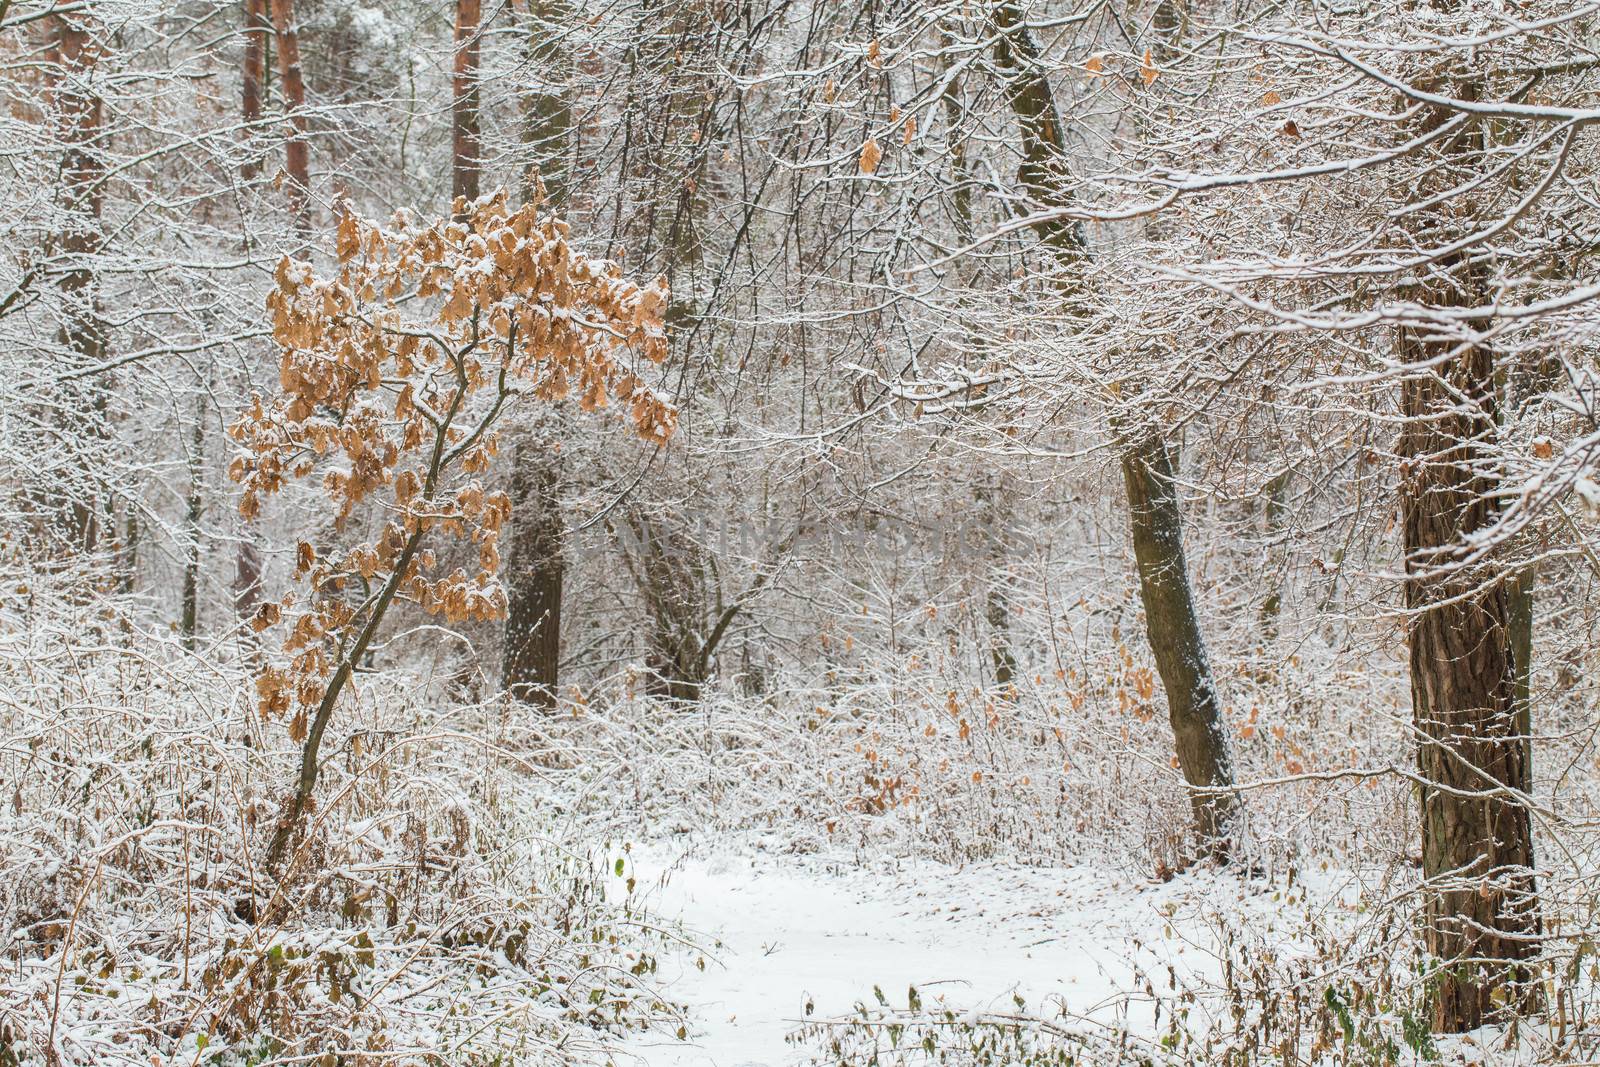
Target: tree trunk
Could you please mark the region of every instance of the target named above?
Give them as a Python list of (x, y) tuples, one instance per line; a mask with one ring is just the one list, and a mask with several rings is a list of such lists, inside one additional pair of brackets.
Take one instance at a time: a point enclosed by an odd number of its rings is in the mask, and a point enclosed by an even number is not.
[[(1528, 962), (1539, 953), (1540, 929), (1530, 813), (1519, 797), (1529, 789), (1526, 734), (1519, 724), (1509, 576), (1493, 565), (1464, 567), (1457, 553), (1471, 537), (1495, 523), (1501, 486), (1494, 453), (1499, 423), (1497, 361), (1492, 349), (1463, 340), (1448, 324), (1403, 327), (1398, 334), (1398, 357), (1410, 370), (1401, 385), (1400, 500), (1407, 573), (1403, 596), (1409, 615), (1409, 651), (1414, 728), (1418, 739), (1425, 945), (1442, 964), (1435, 991), (1435, 1029), (1459, 1033), (1537, 1006), (1537, 991)], [(1482, 307), (1493, 302), (1485, 263), (1459, 251), (1439, 256), (1404, 296), (1423, 310)], [(1428, 170), (1412, 194), (1418, 204), (1466, 184), (1487, 167), (1485, 121), (1479, 119), (1428, 151)], [(1470, 222), (1461, 219), (1455, 201), (1442, 201), (1409, 216), (1418, 245), (1448, 246)], [(1443, 105), (1422, 111), (1414, 132), (1436, 130), (1456, 114)], [(1438, 86), (1455, 99), (1472, 100), (1478, 89), (1471, 79), (1448, 85), (1442, 73)]]
[[(1131, 445), (1122, 460), (1135, 554), (1149, 641), (1165, 691), (1179, 764), (1188, 784), (1199, 789), (1226, 789), (1234, 785), (1231, 751), (1193, 600), (1183, 547), (1180, 502), (1175, 481), (1178, 450), (1155, 433)], [(1204, 847), (1218, 861), (1230, 858), (1238, 804), (1234, 793), (1193, 792), (1191, 798), (1195, 823)]]
[(194, 652), (198, 625), (199, 593), (199, 580), (201, 557), (201, 519), (203, 511), (203, 495), (204, 401), (202, 397), (197, 409), (189, 456), (190, 482), (186, 509), (185, 530), (188, 541), (181, 595), (180, 630), (183, 647), (188, 651)]
[[(1525, 963), (1537, 954), (1540, 930), (1529, 811), (1514, 794), (1529, 789), (1525, 731), (1518, 720), (1517, 665), (1512, 643), (1512, 605), (1506, 582), (1455, 567), (1449, 558), (1467, 536), (1493, 522), (1493, 482), (1486, 450), (1495, 433), (1494, 360), (1488, 349), (1428, 338), (1415, 328), (1402, 333), (1402, 357), (1411, 365), (1446, 357), (1436, 369), (1420, 371), (1402, 386), (1402, 407), (1407, 420), (1400, 449), (1405, 465), (1402, 499), (1407, 570), (1404, 601), (1412, 615), (1409, 634), (1414, 723), (1419, 743), (1426, 946), (1445, 965), (1436, 988), (1435, 1027), (1448, 1033), (1473, 1029), (1507, 1011), (1527, 1007), (1527, 993), (1494, 1003), (1494, 994), (1532, 977)], [(1430, 295), (1441, 304), (1485, 295), (1476, 283), (1465, 290), (1441, 285)]]
[(566, 173), (572, 123), (572, 107), (565, 82), (570, 72), (570, 57), (561, 43), (561, 28), (572, 16), (568, 0), (529, 0), (528, 59), (530, 87), (521, 98), (523, 144), (529, 149), (534, 164), (524, 176), (522, 195), (524, 201), (531, 199), (533, 169), (537, 169), (549, 202), (557, 210), (563, 210), (567, 200)]
[(1531, 790), (1533, 782), (1531, 692), (1533, 626), (1534, 618), (1534, 590), (1537, 578), (1536, 568), (1531, 565), (1516, 572), (1507, 582), (1510, 635), (1509, 642), (1514, 671), (1514, 704), (1516, 729), (1521, 738), (1523, 753), (1525, 787)]
[(291, 132), (285, 146), (286, 169), (290, 207), (297, 235), (308, 240), (310, 232), (310, 204), (309, 147), (306, 137), (305, 92), (300, 60), (297, 30), (292, 0), (270, 0), (277, 49), (284, 110), (288, 116)]
[(456, 0), (455, 46), (452, 109), (452, 199), (470, 202), (477, 199), (480, 193), (481, 149), (479, 108), (480, 104), (479, 77), (481, 0)]
[[(56, 16), (50, 57), (54, 65), (52, 101), (63, 147), (61, 201), (67, 221), (52, 243), (52, 254), (64, 261), (56, 282), (64, 308), (58, 341), (73, 354), (80, 376), (67, 381), (58, 402), (64, 415), (63, 436), (70, 450), (86, 450), (104, 438), (107, 391), (96, 368), (106, 361), (107, 339), (99, 308), (92, 258), (102, 250), (103, 168), (99, 153), (104, 121), (102, 98), (85, 87), (99, 56), (99, 44), (92, 39), (86, 14)], [(92, 453), (78, 456), (80, 479), (64, 496), (51, 492), (58, 529), (69, 553), (93, 553), (99, 542), (101, 515), (96, 471), (100, 461)]]
[[(1265, 524), (1269, 545), (1282, 532), (1290, 474), (1287, 468), (1270, 480), (1264, 488), (1266, 497)], [(1264, 648), (1276, 640), (1282, 604), (1282, 574), (1273, 576), (1267, 594), (1260, 605), (1259, 616)]]
[[(994, 11), (994, 25), (997, 32), (996, 57), (1000, 69), (1006, 72), (1008, 98), (1021, 135), (1023, 160), (1018, 169), (1018, 181), (1039, 209), (1066, 207), (1073, 199), (1065, 187), (1062, 125), (1047, 75), (1017, 0), (1003, 0)], [(1047, 218), (1036, 221), (1033, 227), (1046, 246), (1063, 255), (1077, 255), (1083, 250), (1083, 242), (1077, 224), (1063, 218)]]
[[(1132, 445), (1121, 460), (1130, 509), (1130, 521), (1150, 644), (1166, 691), (1180, 768), (1191, 787), (1228, 789), (1235, 785), (1230, 748), (1194, 607), (1183, 551), (1180, 504), (1175, 483), (1176, 449), (1153, 433)], [(1062, 125), (1043, 64), (1016, 0), (1003, 0), (994, 10), (997, 62), (1008, 78), (1007, 95), (1021, 134), (1023, 161), (1018, 171), (1019, 184), (1041, 208), (1065, 208), (1072, 202), (1063, 155)], [(1206, 850), (1219, 861), (1230, 858), (1239, 800), (1234, 793), (1195, 793), (1191, 797), (1197, 831)], [(1042, 244), (1066, 261), (1085, 254), (1081, 231), (1070, 219), (1038, 217), (1032, 225)], [(1163, 24), (1156, 28), (1170, 36), (1176, 27)], [(1157, 20), (1173, 21), (1170, 10)], [(1072, 294), (1064, 290), (1070, 309)]]
[[(261, 119), (263, 108), (263, 93), (265, 88), (266, 52), (271, 26), (266, 10), (266, 0), (245, 0), (245, 42), (242, 77), (242, 115), (246, 124), (253, 124)], [(247, 179), (253, 179), (259, 174), (260, 162), (252, 150), (242, 167), (242, 176)], [(246, 138), (253, 137), (253, 130), (246, 130)]]
[(511, 539), (506, 578), (509, 600), (503, 651), (503, 676), (505, 687), (514, 698), (554, 709), (558, 701), (563, 573), (563, 522), (559, 496), (560, 474), (559, 455), (534, 441), (518, 446), (513, 457)]
[(1002, 688), (1010, 685), (1015, 678), (1017, 666), (1011, 643), (1010, 627), (1011, 605), (1008, 582), (1011, 565), (1011, 539), (1007, 537), (1014, 502), (1003, 474), (985, 480), (977, 489), (976, 495), (984, 544), (983, 553), (986, 564), (985, 616), (988, 627), (989, 651), (996, 685)]
[[(530, 432), (514, 451), (511, 488), (510, 548), (506, 577), (508, 611), (502, 654), (502, 671), (505, 688), (514, 698), (552, 709), (558, 704), (561, 643), (561, 613), (565, 571), (561, 457), (555, 443), (559, 435), (542, 426)], [(562, 0), (532, 0), (528, 6), (528, 55), (530, 84), (544, 83), (525, 92), (521, 101), (524, 143), (531, 146), (549, 203), (558, 208), (566, 203), (565, 160), (571, 118), (570, 106), (562, 93), (549, 91), (548, 79), (565, 76), (565, 50), (560, 46), (561, 24), (570, 13)], [(531, 167), (522, 184), (521, 195), (526, 203), (535, 195)], [(549, 419), (560, 419), (560, 412), (549, 412)]]

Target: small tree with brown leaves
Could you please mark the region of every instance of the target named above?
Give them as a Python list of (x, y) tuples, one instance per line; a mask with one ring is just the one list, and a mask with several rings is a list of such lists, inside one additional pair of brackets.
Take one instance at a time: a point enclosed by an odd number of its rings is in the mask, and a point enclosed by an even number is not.
[[(230, 472), (243, 486), (242, 513), (254, 519), (264, 498), (317, 473), (341, 528), (359, 520), (371, 528), (352, 548), (325, 554), (305, 541), (298, 546), (295, 577), (306, 591), (262, 604), (253, 620), (256, 631), (281, 627), (283, 658), (263, 668), (256, 681), (262, 716), (287, 719), (290, 738), (302, 747), (298, 777), (268, 851), (269, 866), (278, 871), (314, 794), (321, 741), (341, 694), (397, 599), (454, 622), (502, 617), (507, 599), (498, 582), (498, 535), (510, 502), (479, 481), (497, 450), (496, 425), (510, 402), (523, 394), (550, 401), (575, 391), (588, 411), (621, 400), (634, 429), (646, 440), (662, 443), (674, 432), (676, 411), (630, 369), (636, 355), (658, 364), (668, 350), (661, 316), (668, 300), (664, 281), (641, 288), (608, 262), (588, 259), (571, 248), (566, 223), (539, 213), (537, 201), (512, 212), (503, 193), (474, 203), (456, 202), (454, 219), (420, 225), (402, 212), (386, 227), (347, 215), (337, 229), (337, 270), (320, 278), (308, 262), (282, 259), (268, 303), (281, 356), (280, 396), (255, 400), (230, 431), (246, 451)], [(476, 545), (477, 566), (445, 571), (433, 549), (440, 539)]]

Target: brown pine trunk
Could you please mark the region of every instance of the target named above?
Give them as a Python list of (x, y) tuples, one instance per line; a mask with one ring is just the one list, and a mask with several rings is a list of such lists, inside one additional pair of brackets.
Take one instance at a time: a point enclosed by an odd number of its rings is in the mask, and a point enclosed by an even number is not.
[[(262, 116), (266, 45), (272, 27), (266, 12), (266, 0), (245, 0), (245, 42), (242, 77), (242, 116), (247, 124), (257, 123)], [(247, 180), (256, 177), (260, 169), (260, 160), (252, 153), (242, 166), (242, 174)], [(253, 136), (253, 130), (246, 130), (246, 137)]]
[(513, 457), (511, 542), (507, 566), (508, 609), (503, 650), (503, 681), (508, 692), (515, 698), (552, 709), (558, 701), (561, 608), (563, 581), (563, 525), (559, 502), (559, 457), (536, 441), (518, 447)]
[(305, 93), (300, 59), (297, 29), (292, 0), (269, 0), (278, 55), (279, 73), (284, 109), (289, 119), (291, 134), (285, 145), (285, 168), (288, 180), (288, 195), (296, 232), (304, 238), (310, 234), (310, 206), (309, 145), (306, 139)]
[[(1184, 554), (1180, 502), (1175, 481), (1178, 450), (1158, 435), (1150, 434), (1130, 447), (1121, 460), (1131, 520), (1132, 541), (1138, 570), (1148, 638), (1166, 695), (1179, 765), (1189, 785), (1201, 789), (1231, 788), (1234, 784), (1231, 749), (1195, 608)], [(1192, 792), (1191, 799), (1195, 824), (1204, 846), (1214, 858), (1225, 860), (1231, 855), (1238, 803), (1235, 793)]]
[[(63, 304), (63, 323), (57, 339), (76, 356), (74, 369), (89, 372), (68, 382), (58, 402), (66, 420), (64, 435), (72, 448), (82, 448), (104, 438), (107, 394), (101, 375), (90, 370), (105, 362), (107, 351), (106, 329), (100, 315), (92, 259), (102, 249), (103, 172), (98, 143), (104, 134), (103, 104), (98, 95), (84, 88), (98, 59), (100, 46), (91, 37), (87, 15), (56, 16), (50, 55), (54, 67), (52, 101), (63, 147), (61, 201), (67, 221), (52, 242), (51, 253), (64, 261), (56, 282)], [(56, 503), (57, 525), (70, 553), (93, 553), (99, 542), (101, 517), (94, 468), (98, 461), (92, 455), (81, 458), (79, 483), (70, 490), (66, 504)]]
[(481, 0), (457, 0), (456, 13), (452, 116), (453, 147), (452, 199), (476, 200), (480, 194), (481, 148), (479, 110), (480, 92), (478, 74), (480, 51), (479, 25), (481, 16)]

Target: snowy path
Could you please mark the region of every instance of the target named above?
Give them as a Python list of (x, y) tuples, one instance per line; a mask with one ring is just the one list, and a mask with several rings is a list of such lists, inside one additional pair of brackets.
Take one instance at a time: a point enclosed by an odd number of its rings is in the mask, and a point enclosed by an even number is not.
[[(678, 919), (710, 949), (703, 972), (693, 952), (663, 957), (658, 978), (673, 997), (691, 1007), (696, 1021), (687, 1043), (656, 1035), (636, 1039), (628, 1049), (649, 1067), (783, 1067), (803, 1061), (803, 1050), (784, 1041), (812, 1001), (817, 1018), (843, 1015), (858, 1001), (873, 1003), (876, 984), (893, 1005), (905, 1005), (908, 986), (916, 985), (926, 1005), (942, 997), (953, 1006), (1013, 1009), (1012, 993), (1020, 993), (1031, 1007), (1056, 994), (1075, 1011), (1088, 1012), (1127, 984), (1130, 934), (1159, 944), (1178, 888), (1147, 884), (1084, 867), (1049, 870), (987, 865), (955, 869), (935, 864), (906, 863), (889, 872), (831, 871), (815, 857), (760, 853), (674, 859), (668, 849), (656, 845), (633, 853), (639, 886), (658, 885), (648, 898), (663, 919)], [(1204, 967), (1202, 954), (1191, 948), (1182, 959)], [(1185, 897), (1205, 896), (1204, 888), (1189, 884)]]

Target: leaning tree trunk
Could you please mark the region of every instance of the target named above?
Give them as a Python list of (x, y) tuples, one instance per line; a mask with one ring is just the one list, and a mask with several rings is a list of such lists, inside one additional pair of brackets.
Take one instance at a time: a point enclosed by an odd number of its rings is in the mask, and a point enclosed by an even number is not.
[(1129, 446), (1122, 460), (1135, 554), (1150, 646), (1165, 690), (1179, 765), (1190, 787), (1195, 824), (1205, 846), (1216, 859), (1225, 860), (1231, 854), (1238, 798), (1225, 790), (1234, 785), (1231, 750), (1194, 603), (1183, 546), (1180, 503), (1175, 481), (1177, 449), (1155, 433)]
[[(1167, 697), (1180, 768), (1191, 787), (1196, 828), (1211, 855), (1222, 861), (1231, 856), (1238, 801), (1235, 793), (1202, 791), (1230, 789), (1234, 784), (1231, 752), (1196, 615), (1183, 553), (1180, 505), (1175, 484), (1176, 448), (1155, 433), (1130, 445), (1121, 462), (1128, 493), (1132, 533), (1150, 642)], [(1021, 135), (1023, 159), (1017, 179), (1030, 198), (1047, 209), (1068, 206), (1073, 198), (1067, 188), (1061, 122), (1045, 70), (1017, 0), (1002, 0), (993, 12), (997, 62), (1008, 78), (1007, 95)], [(1064, 264), (1087, 254), (1081, 232), (1069, 219), (1054, 216), (1034, 223), (1042, 244)], [(1170, 3), (1157, 9), (1158, 29), (1170, 36), (1176, 28)]]

